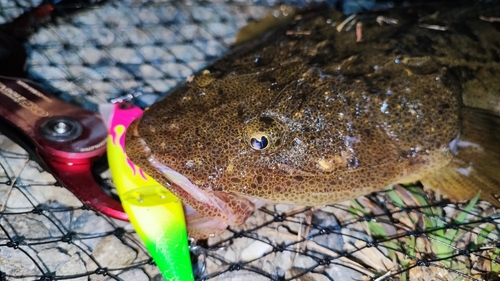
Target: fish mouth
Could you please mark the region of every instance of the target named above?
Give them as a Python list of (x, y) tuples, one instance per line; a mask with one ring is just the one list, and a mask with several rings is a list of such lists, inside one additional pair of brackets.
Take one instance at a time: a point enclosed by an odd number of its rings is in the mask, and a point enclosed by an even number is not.
[(215, 207), (225, 219), (224, 222), (228, 225), (233, 225), (237, 223), (238, 217), (228, 205), (227, 203), (217, 196), (217, 192), (210, 190), (204, 190), (193, 184), (190, 180), (180, 173), (172, 169), (159, 161), (151, 154), (148, 158), (149, 163), (158, 171), (160, 171), (165, 178), (172, 184), (178, 187), (197, 201), (206, 206)]

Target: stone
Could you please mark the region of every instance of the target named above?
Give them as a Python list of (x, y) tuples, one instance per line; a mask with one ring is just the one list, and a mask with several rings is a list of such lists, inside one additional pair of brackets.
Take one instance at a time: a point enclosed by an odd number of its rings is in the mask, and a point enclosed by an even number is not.
[[(120, 268), (125, 267), (131, 264), (135, 259), (137, 255), (135, 250), (129, 246), (125, 244), (119, 239), (115, 236), (110, 235), (105, 237), (100, 240), (95, 248), (92, 253), (94, 258), (102, 267), (111, 268)], [(90, 263), (92, 262), (90, 259), (86, 262)]]
[(251, 243), (244, 249), (241, 252), (239, 256), (241, 262), (251, 261), (252, 260), (257, 259), (261, 257), (266, 253), (270, 252), (272, 250), (272, 246), (270, 244), (262, 242), (258, 240), (256, 240)]

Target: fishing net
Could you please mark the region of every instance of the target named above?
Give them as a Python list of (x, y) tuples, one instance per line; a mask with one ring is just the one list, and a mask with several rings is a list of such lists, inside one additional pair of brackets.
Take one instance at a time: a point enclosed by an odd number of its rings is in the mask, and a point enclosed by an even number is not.
[[(193, 269), (198, 280), (497, 280), (500, 269), (499, 215), (488, 203), (477, 202), (477, 197), (468, 203), (452, 204), (442, 201), (438, 194), (426, 192), (419, 186), (398, 186), (347, 202), (314, 208), (278, 204), (261, 207), (242, 227), (228, 229), (222, 236), (191, 244)], [(29, 78), (39, 83), (62, 99), (94, 111), (98, 105), (128, 98), (143, 108), (151, 104), (189, 76), (223, 54), (234, 41), (237, 31), (249, 22), (263, 17), (281, 2), (269, 0), (255, 1), (222, 0), (198, 1), (127, 0), (123, 1), (79, 1), (81, 10), (76, 13), (61, 12), (40, 27), (27, 41)], [(4, 136), (0, 136), (0, 247), (0, 280), (162, 280), (161, 275), (141, 242), (128, 223), (112, 219), (90, 210), (31, 159), (26, 151)], [(40, 2), (33, 0), (0, 0), (0, 20), (7, 23)], [(346, 13), (395, 4), (390, 2), (358, 1), (330, 1), (331, 5), (341, 3)], [(100, 184), (113, 189), (108, 173), (101, 174)], [(306, 1), (284, 1), (289, 4), (306, 5)]]

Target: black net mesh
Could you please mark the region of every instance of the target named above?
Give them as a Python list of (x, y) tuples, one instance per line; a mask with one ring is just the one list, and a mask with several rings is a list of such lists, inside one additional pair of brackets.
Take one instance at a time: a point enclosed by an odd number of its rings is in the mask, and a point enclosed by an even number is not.
[[(268, 205), (258, 210), (241, 228), (230, 228), (221, 236), (191, 245), (193, 267), (197, 280), (496, 280), (500, 271), (499, 215), (491, 205), (473, 200), (469, 203), (451, 204), (441, 201), (439, 195), (424, 192), (420, 186), (395, 186), (389, 189), (354, 200), (319, 208), (309, 208), (284, 205)], [(25, 46), (28, 52), (28, 77), (55, 93), (62, 99), (94, 111), (98, 104), (134, 97), (133, 101), (143, 107), (151, 104), (189, 76), (223, 54), (234, 41), (237, 31), (251, 20), (261, 18), (278, 2), (262, 1), (194, 1), (129, 0), (125, 1), (82, 1), (80, 11), (69, 13), (63, 3), (57, 6), (55, 16), (31, 35)], [(24, 150), (5, 137), (0, 136), (0, 280), (163, 280), (151, 258), (129, 224), (106, 217), (88, 209), (66, 189), (60, 187), (51, 175), (39, 167)], [(7, 23), (41, 2), (25, 0), (0, 0), (0, 18)], [(392, 4), (368, 1), (343, 1), (345, 11)], [(110, 184), (109, 177), (104, 172), (102, 185)], [(288, 2), (292, 4), (305, 5), (306, 1)]]

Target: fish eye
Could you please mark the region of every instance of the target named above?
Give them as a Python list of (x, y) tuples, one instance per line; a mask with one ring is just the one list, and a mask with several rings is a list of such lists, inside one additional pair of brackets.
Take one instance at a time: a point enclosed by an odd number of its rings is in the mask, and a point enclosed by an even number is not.
[(267, 148), (269, 143), (269, 139), (268, 136), (264, 135), (263, 134), (260, 138), (252, 137), (250, 141), (251, 147), (257, 150), (262, 150)]
[(284, 132), (283, 125), (272, 117), (265, 116), (261, 117), (253, 118), (247, 121), (245, 128), (243, 132), (243, 138), (245, 142), (248, 146), (254, 150), (267, 153), (271, 153), (277, 149), (282, 145), (284, 136), (283, 134)]

